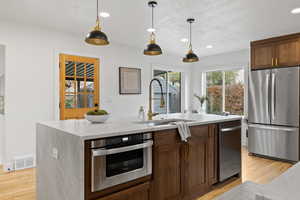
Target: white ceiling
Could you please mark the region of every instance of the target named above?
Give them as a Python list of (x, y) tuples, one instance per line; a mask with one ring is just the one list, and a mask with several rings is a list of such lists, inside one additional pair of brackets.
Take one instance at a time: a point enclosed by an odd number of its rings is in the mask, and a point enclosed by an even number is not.
[[(182, 56), (186, 53), (187, 45), (179, 40), (184, 37), (188, 37), (188, 26), (186, 22), (186, 18), (191, 17), (197, 18), (193, 28), (194, 47), (195, 51), (200, 57), (248, 48), (250, 41), (278, 35), (296, 32), (300, 32), (300, 15), (294, 15), (290, 14), (291, 8), (300, 7), (300, 0), (158, 0), (159, 5), (155, 10), (155, 24), (157, 31), (157, 41), (164, 50)], [(84, 38), (85, 34), (95, 25), (95, 0), (0, 0), (0, 20), (10, 20), (39, 26), (80, 35)], [(148, 0), (100, 0), (101, 8), (100, 10), (109, 12), (112, 17), (102, 19), (103, 31), (107, 33), (111, 41), (140, 48), (142, 52), (149, 38), (149, 33), (145, 31), (150, 25), (150, 10), (147, 4)], [(214, 45), (213, 49), (205, 49), (206, 45)]]

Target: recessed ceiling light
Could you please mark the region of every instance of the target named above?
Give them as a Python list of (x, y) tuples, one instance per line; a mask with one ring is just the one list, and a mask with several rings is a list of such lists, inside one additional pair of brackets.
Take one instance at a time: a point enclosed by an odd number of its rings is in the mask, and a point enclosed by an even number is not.
[(183, 38), (182, 37), (181, 42), (185, 42), (185, 43), (189, 41), (187, 38)]
[(206, 48), (209, 49), (213, 48), (213, 46), (211, 45), (207, 45)]
[(151, 32), (155, 32), (156, 30), (153, 28), (148, 28), (147, 31), (151, 33)]
[(106, 18), (110, 17), (110, 14), (107, 12), (100, 12), (100, 16), (104, 18)]
[(300, 8), (296, 8), (292, 10), (291, 13), (294, 14), (300, 14)]

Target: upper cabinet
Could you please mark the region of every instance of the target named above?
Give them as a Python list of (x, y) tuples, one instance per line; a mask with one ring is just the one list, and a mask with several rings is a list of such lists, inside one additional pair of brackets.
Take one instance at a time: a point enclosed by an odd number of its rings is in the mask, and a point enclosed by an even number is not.
[(273, 44), (266, 44), (262, 45), (257, 45), (252, 47), (251, 50), (251, 61), (252, 69), (261, 69), (265, 68), (272, 67), (274, 63), (274, 51)]
[(299, 65), (300, 63), (300, 43), (298, 38), (296, 39), (284, 40), (276, 43), (275, 48), (275, 65), (278, 66), (292, 66)]
[(300, 64), (300, 34), (294, 34), (292, 35), (284, 36), (265, 40), (257, 41), (251, 43), (251, 69), (256, 70), (261, 69), (281, 67), (288, 67), (295, 66)]

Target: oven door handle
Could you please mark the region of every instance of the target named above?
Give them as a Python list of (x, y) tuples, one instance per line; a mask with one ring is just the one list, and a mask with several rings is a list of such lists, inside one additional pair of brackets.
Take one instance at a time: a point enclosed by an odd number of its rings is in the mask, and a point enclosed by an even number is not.
[(112, 149), (93, 149), (92, 152), (92, 156), (95, 157), (108, 155), (115, 154), (119, 153), (126, 152), (139, 149), (147, 148), (153, 146), (153, 141), (151, 140), (148, 141), (144, 143), (130, 146), (123, 147)]

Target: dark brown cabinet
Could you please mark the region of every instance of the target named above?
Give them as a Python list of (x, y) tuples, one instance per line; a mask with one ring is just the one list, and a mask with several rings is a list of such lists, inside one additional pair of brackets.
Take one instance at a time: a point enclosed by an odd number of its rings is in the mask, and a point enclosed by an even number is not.
[(251, 42), (251, 69), (255, 70), (260, 69), (272, 68), (281, 67), (288, 67), (295, 66), (300, 64), (300, 34), (295, 34), (279, 37), (258, 41)]
[(121, 191), (105, 197), (96, 200), (149, 200), (150, 198), (150, 192), (149, 187), (150, 189), (150, 183), (146, 183), (136, 186), (132, 187), (126, 190)]
[(214, 124), (209, 126), (209, 148), (208, 152), (209, 154), (208, 158), (209, 166), (208, 172), (209, 180), (209, 185), (212, 185), (217, 183), (218, 181), (218, 125)]
[(261, 69), (266, 68), (273, 67), (274, 61), (274, 57), (273, 59), (274, 53), (274, 51), (273, 44), (265, 44), (263, 45), (257, 45), (252, 47), (251, 50), (251, 61), (252, 69)]
[(215, 125), (206, 125), (204, 126), (197, 126), (191, 127), (191, 132), (192, 136), (187, 143), (181, 141), (177, 130), (171, 130), (158, 132), (154, 134), (154, 152), (153, 159), (154, 157), (153, 177), (151, 195), (152, 193), (152, 200), (173, 200), (192, 199), (200, 196), (206, 193), (210, 190), (210, 186), (216, 182), (217, 178), (217, 160), (216, 155)]
[(300, 43), (298, 38), (296, 39), (284, 40), (276, 43), (275, 48), (275, 65), (278, 66), (295, 66), (300, 64)]
[(192, 136), (189, 140), (185, 145), (185, 157), (184, 161), (185, 161), (184, 167), (185, 167), (184, 191), (185, 195), (184, 195), (186, 199), (193, 199), (202, 195), (208, 192), (210, 188), (209, 175), (209, 170), (210, 166), (209, 159), (209, 152), (210, 148), (209, 137), (209, 126), (196, 126), (191, 128), (191, 132)]
[(181, 184), (182, 180), (181, 174), (182, 166), (182, 159), (183, 147), (178, 135), (177, 130), (169, 130), (158, 132), (154, 134), (154, 141), (153, 168), (152, 195), (151, 200), (181, 200), (182, 192)]

